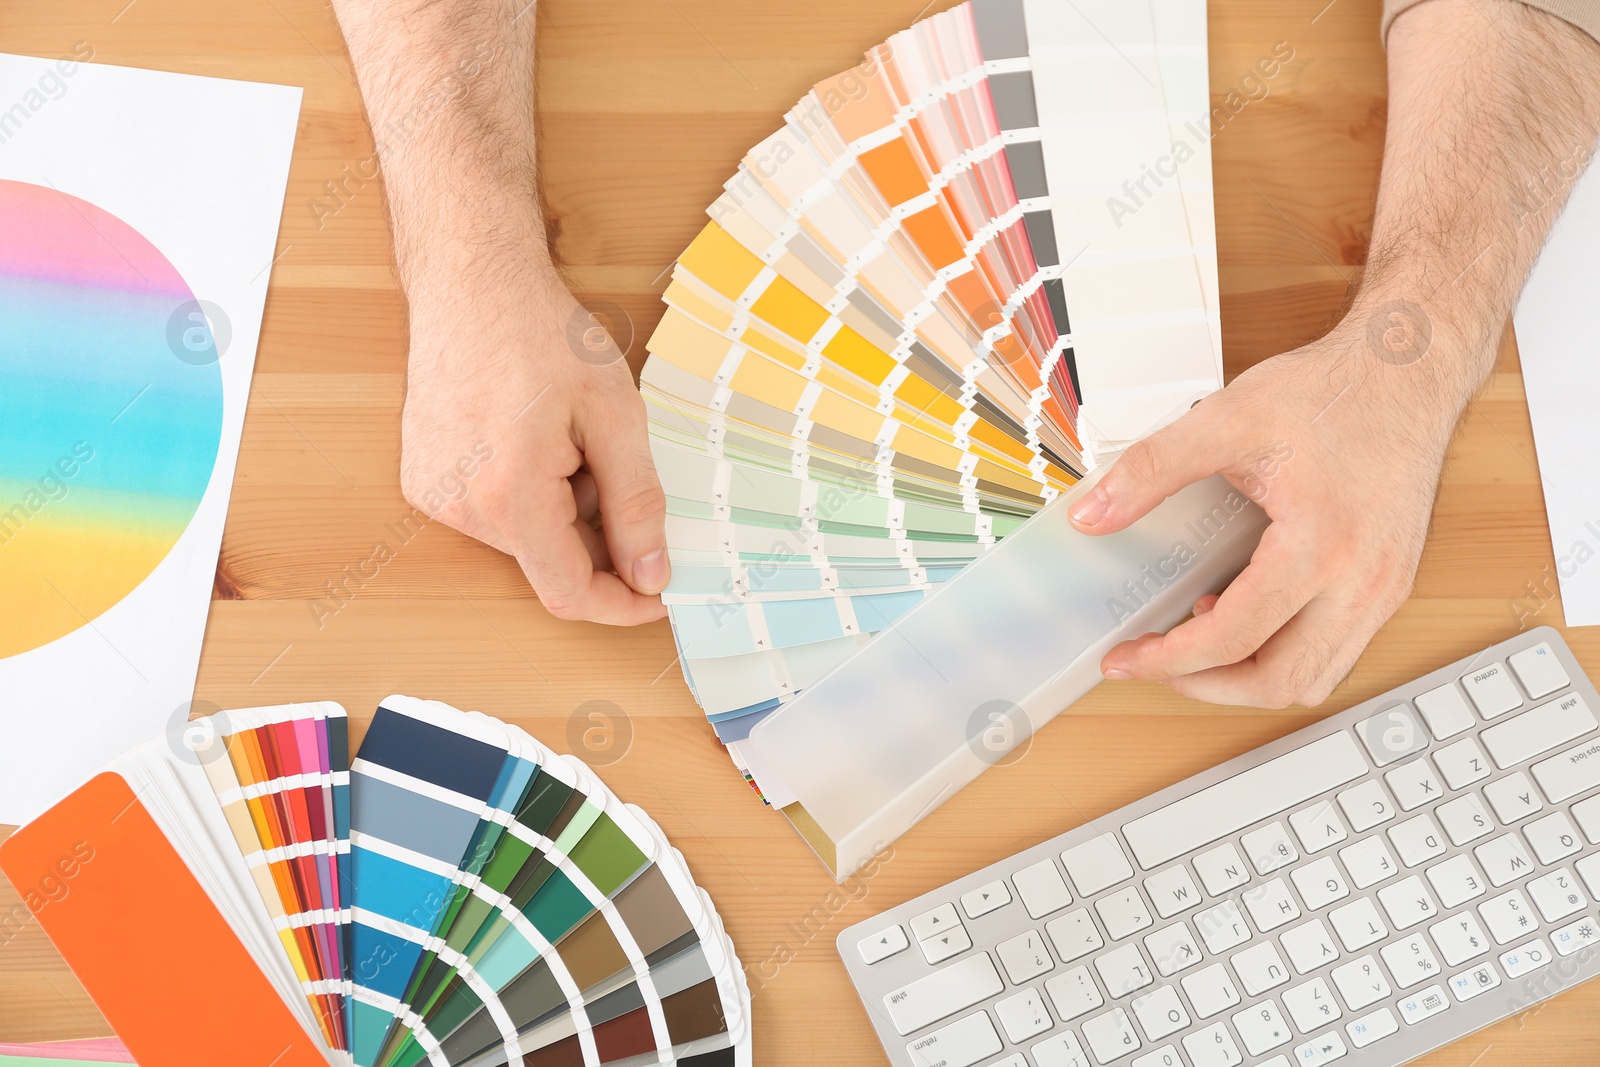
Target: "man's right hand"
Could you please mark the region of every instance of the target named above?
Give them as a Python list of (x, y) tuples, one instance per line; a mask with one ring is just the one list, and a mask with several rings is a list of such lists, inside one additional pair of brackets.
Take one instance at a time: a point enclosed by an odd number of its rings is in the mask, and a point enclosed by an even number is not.
[[(622, 353), (552, 272), (536, 269), (477, 274), (471, 286), (458, 277), (435, 286), (412, 286), (410, 366), (402, 429), (401, 485), (409, 502), (431, 516), (516, 558), (546, 609), (559, 618), (627, 625), (656, 620), (665, 613), (658, 595), (669, 579), (664, 530), (665, 502), (649, 451), (644, 406)], [(451, 494), (440, 489), (460, 484), (466, 488)]]

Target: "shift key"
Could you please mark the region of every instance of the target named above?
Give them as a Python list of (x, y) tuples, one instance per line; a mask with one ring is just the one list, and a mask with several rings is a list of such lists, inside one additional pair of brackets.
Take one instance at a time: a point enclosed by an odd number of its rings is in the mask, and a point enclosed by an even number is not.
[(888, 1012), (899, 1034), (904, 1037), (1002, 991), (1003, 983), (990, 957), (985, 953), (973, 956), (885, 995), (884, 1000)]

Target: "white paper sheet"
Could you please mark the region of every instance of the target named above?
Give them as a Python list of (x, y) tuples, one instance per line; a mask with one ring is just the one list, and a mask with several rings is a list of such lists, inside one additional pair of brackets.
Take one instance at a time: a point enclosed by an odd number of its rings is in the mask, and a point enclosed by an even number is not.
[[(117, 755), (185, 717), (193, 691), (285, 191), (302, 90), (61, 60), (0, 55), (0, 182), (6, 182), (14, 219), (0, 228), (1, 318), (10, 315), (0, 354), (0, 421), (11, 425), (10, 458), (62, 454), (63, 471), (0, 468), (0, 516), (13, 516), (0, 548), (0, 586), (8, 611), (64, 612), (52, 589), (83, 622), (30, 636), (21, 623), (0, 634), (0, 823), (24, 822)], [(42, 306), (62, 301), (62, 328), (97, 330), (94, 361), (51, 346)], [(151, 515), (154, 532), (141, 548), (131, 537)], [(188, 496), (167, 491), (186, 469)], [(68, 458), (79, 445), (93, 456), (82, 464)]]
[[(1600, 169), (1592, 167), (1581, 177), (1530, 278), (1514, 317), (1555, 563), (1566, 626), (1600, 625), (1600, 482), (1594, 475), (1595, 457), (1600, 454), (1600, 420), (1595, 415), (1600, 399), (1600, 336), (1592, 320), (1595, 297), (1600, 291)], [(1523, 603), (1513, 602), (1513, 610), (1527, 616), (1538, 611), (1551, 596), (1551, 574), (1530, 575)]]

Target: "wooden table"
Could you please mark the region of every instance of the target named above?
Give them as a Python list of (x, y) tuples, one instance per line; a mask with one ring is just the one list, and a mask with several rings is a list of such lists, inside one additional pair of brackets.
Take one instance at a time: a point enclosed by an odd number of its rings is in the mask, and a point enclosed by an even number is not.
[[(223, 707), (335, 698), (360, 719), (392, 691), (431, 697), (509, 718), (559, 749), (583, 753), (595, 711), (615, 719), (603, 777), (660, 822), (716, 899), (752, 978), (758, 1063), (764, 1066), (881, 1063), (881, 1053), (832, 946), (844, 926), (1299, 727), (1323, 712), (1216, 709), (1144, 684), (1103, 685), (1041, 733), (1024, 759), (987, 774), (902, 839), (871, 881), (842, 896), (783, 818), (761, 806), (732, 770), (682, 682), (665, 622), (631, 631), (560, 622), (546, 615), (511, 561), (436, 524), (421, 531), (320, 625), (313, 608), (411, 513), (397, 490), (398, 428), (406, 344), (379, 183), (349, 184), (340, 209), (319, 219), (313, 204), (372, 157), (372, 142), (340, 37), (326, 5), (306, 0), (8, 0), (0, 12), (0, 50), (56, 56), (87, 40), (97, 61), (302, 85), (306, 91), (256, 376), (200, 673), (197, 697)], [(918, 17), (923, 0), (834, 0), (758, 5), (735, 0), (544, 0), (539, 9), (543, 160), (561, 257), (580, 296), (613, 300), (634, 318), (633, 366), (658, 316), (665, 273), (741, 156), (813, 82), (855, 63), (861, 51)], [(1386, 115), (1376, 0), (1213, 0), (1210, 57), (1214, 106), (1282, 41), (1295, 56), (1214, 138), (1224, 331), (1230, 373), (1315, 336), (1328, 324), (1365, 253)], [(1451, 459), (1414, 597), (1378, 637), (1328, 708), (1349, 706), (1529, 625), (1562, 620), (1517, 359), (1509, 339), (1496, 374), (1471, 409)], [(103, 1020), (36, 926), (0, 948), (0, 1041), (106, 1034)], [(1428, 1064), (1594, 1063), (1599, 982), (1436, 1053)], [(1576, 631), (1568, 638), (1592, 672), (1600, 669), (1600, 631)], [(17, 902), (0, 884), (0, 913)]]

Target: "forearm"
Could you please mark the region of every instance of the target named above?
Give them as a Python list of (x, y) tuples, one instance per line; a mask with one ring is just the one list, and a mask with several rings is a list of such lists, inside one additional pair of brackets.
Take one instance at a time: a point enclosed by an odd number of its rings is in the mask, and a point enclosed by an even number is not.
[(1403, 13), (1393, 24), (1388, 43), (1389, 107), (1385, 155), (1367, 264), (1350, 318), (1354, 326), (1433, 333), (1427, 354), (1412, 349), (1377, 353), (1395, 377), (1436, 397), (1452, 423), (1489, 373), (1504, 324), (1551, 225), (1591, 153), (1600, 125), (1600, 44), (1564, 21), (1511, 0), (1430, 0)]
[(531, 0), (396, 0), (334, 0), (373, 130), (389, 202), (399, 277), (413, 303), (443, 299), (449, 290), (511, 275), (552, 274), (537, 190), (533, 64), (536, 7)]

